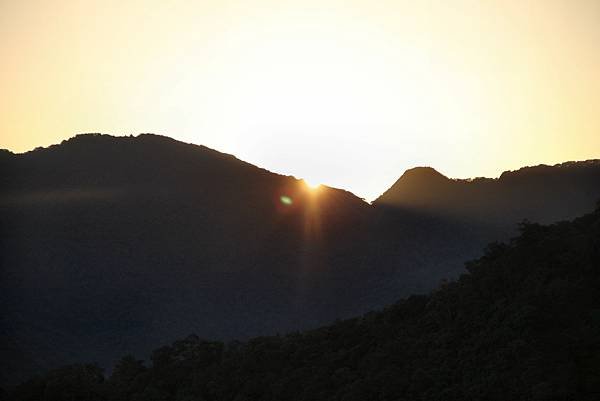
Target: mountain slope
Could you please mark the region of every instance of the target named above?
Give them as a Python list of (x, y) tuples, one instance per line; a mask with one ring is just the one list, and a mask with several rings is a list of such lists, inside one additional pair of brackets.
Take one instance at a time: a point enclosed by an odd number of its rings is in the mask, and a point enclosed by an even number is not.
[[(351, 312), (359, 303), (335, 291), (347, 265), (353, 265), (354, 273), (361, 267), (354, 255), (360, 253), (356, 244), (367, 243), (365, 226), (372, 208), (351, 193), (324, 187), (315, 193), (294, 178), (277, 175), (206, 148), (181, 143), (164, 137), (142, 135), (136, 138), (116, 138), (99, 135), (82, 135), (57, 146), (20, 155), (3, 156), (1, 209), (2, 235), (2, 294), (7, 332), (25, 348), (42, 357), (42, 365), (51, 366), (88, 355), (106, 365), (120, 352), (147, 352), (151, 343), (195, 331), (222, 338), (274, 332), (304, 325), (321, 323)], [(281, 203), (282, 195), (292, 199), (292, 204)]]
[(8, 398), (21, 401), (66, 399), (107, 400), (371, 400), (574, 400), (587, 401), (596, 400), (600, 391), (600, 270), (600, 211), (599, 207), (595, 212), (577, 219), (548, 226), (525, 224), (521, 226), (521, 234), (506, 244), (491, 244), (482, 257), (466, 264), (469, 273), (425, 296), (411, 296), (381, 311), (311, 331), (280, 336), (256, 338), (244, 343), (204, 342), (194, 335), (153, 352), (151, 368), (131, 357), (121, 358), (107, 382), (97, 367), (77, 365), (54, 371), (20, 386)]

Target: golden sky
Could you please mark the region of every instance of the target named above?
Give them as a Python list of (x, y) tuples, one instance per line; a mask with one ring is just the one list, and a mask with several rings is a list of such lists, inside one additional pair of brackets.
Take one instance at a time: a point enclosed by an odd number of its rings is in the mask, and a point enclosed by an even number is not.
[(20, 152), (55, 143), (81, 132), (124, 134), (152, 132), (215, 148), (271, 170), (346, 189), (371, 200), (386, 189), (407, 168), (427, 164), (452, 177), (497, 176), (501, 171), (527, 165), (600, 157), (600, 0), (319, 1), (166, 1), (67, 1), (0, 1), (0, 147)]

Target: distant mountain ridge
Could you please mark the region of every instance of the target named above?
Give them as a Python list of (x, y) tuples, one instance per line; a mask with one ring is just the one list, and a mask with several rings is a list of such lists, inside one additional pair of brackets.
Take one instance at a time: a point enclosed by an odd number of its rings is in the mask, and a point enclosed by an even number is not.
[(385, 192), (375, 200), (375, 204), (411, 210), (419, 210), (450, 217), (474, 219), (503, 226), (511, 226), (516, 221), (527, 219), (542, 223), (549, 223), (560, 220), (572, 219), (580, 213), (593, 207), (600, 194), (600, 159), (562, 163), (553, 166), (541, 165), (503, 172), (499, 178), (452, 179), (446, 177), (430, 167), (420, 167), (408, 170)]
[[(313, 327), (341, 318), (353, 316), (390, 304), (402, 296), (431, 290), (444, 278), (455, 277), (464, 271), (463, 262), (477, 255), (483, 244), (506, 237), (520, 219), (508, 208), (499, 208), (506, 216), (500, 221), (485, 208), (469, 215), (456, 201), (464, 196), (462, 187), (431, 169), (410, 172), (371, 205), (347, 191), (324, 186), (311, 191), (301, 180), (273, 173), (211, 149), (149, 134), (126, 138), (95, 134), (78, 136), (54, 146), (20, 154), (0, 151), (0, 300), (3, 306), (0, 335), (8, 346), (0, 350), (0, 357), (7, 362), (0, 372), (0, 383), (12, 382), (34, 371), (70, 362), (94, 360), (107, 367), (121, 354), (146, 355), (154, 346), (195, 332), (204, 337), (219, 339), (242, 338)], [(541, 219), (560, 220), (565, 214), (590, 212), (600, 195), (600, 165), (576, 162), (569, 167), (573, 202), (565, 202), (561, 191), (551, 191)], [(540, 183), (523, 187), (544, 189), (552, 181), (553, 172)], [(407, 179), (416, 188), (429, 188), (407, 198)], [(519, 205), (523, 196), (507, 196), (505, 203)], [(487, 199), (483, 188), (473, 192), (475, 199)], [(14, 360), (19, 353), (28, 355), (27, 362)]]

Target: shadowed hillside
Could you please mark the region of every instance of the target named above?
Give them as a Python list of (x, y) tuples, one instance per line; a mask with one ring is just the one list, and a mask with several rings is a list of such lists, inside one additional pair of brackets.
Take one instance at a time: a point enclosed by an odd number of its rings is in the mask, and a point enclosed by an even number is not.
[[(311, 192), (301, 181), (269, 172), (207, 148), (185, 144), (150, 134), (128, 139), (86, 134), (52, 147), (18, 155), (3, 155), (2, 184), (2, 292), (7, 336), (18, 339), (20, 347), (40, 356), (42, 366), (90, 355), (108, 364), (120, 351), (147, 351), (149, 345), (193, 330), (217, 338), (242, 337), (321, 323), (352, 312), (362, 301), (341, 293), (340, 280), (352, 284), (345, 275), (360, 273), (359, 247), (368, 243), (366, 224), (372, 212), (370, 206), (348, 192), (325, 187)], [(291, 199), (291, 204), (281, 203), (282, 195)]]
[[(81, 135), (57, 145), (17, 155), (7, 152), (0, 153), (0, 259), (1, 265), (0, 300), (3, 306), (0, 356), (4, 361), (0, 382), (14, 382), (33, 372), (66, 363), (90, 360), (109, 367), (121, 353), (147, 354), (153, 346), (195, 332), (203, 337), (220, 339), (243, 338), (317, 326), (387, 305), (401, 296), (429, 291), (443, 279), (462, 273), (462, 261), (475, 256), (483, 243), (506, 235), (522, 215), (508, 213), (500, 230), (494, 218), (445, 214), (443, 195), (448, 197), (448, 205), (458, 205), (451, 192), (437, 192), (435, 204), (408, 208), (377, 201), (373, 207), (346, 191), (325, 187), (313, 191), (295, 178), (278, 175), (213, 150), (154, 135), (118, 138), (102, 135)], [(544, 188), (554, 183), (553, 172), (572, 171), (570, 193), (577, 200), (595, 196), (588, 182), (600, 178), (599, 164), (590, 162), (550, 168), (545, 176), (532, 176), (526, 188)], [(593, 209), (584, 201), (565, 204), (562, 191), (547, 192), (546, 222)], [(423, 198), (433, 193), (432, 182), (455, 183), (430, 171), (427, 176), (411, 180)], [(514, 207), (521, 207), (520, 197), (510, 197)]]
[(107, 380), (95, 365), (72, 365), (47, 373), (16, 388), (7, 399), (18, 401), (58, 400), (263, 400), (341, 400), (432, 400), (567, 400), (590, 401), (598, 399), (600, 386), (600, 208), (593, 213), (577, 219), (548, 226), (522, 224), (520, 235), (509, 242), (491, 244), (482, 257), (466, 264), (469, 273), (427, 295), (409, 297), (383, 310), (315, 330), (229, 343), (205, 341), (194, 335), (153, 351), (151, 367), (130, 356), (122, 357)]

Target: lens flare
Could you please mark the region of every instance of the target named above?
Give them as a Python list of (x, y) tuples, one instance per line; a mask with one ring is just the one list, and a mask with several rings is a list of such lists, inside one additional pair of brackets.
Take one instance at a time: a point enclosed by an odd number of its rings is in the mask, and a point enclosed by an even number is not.
[(281, 195), (283, 196), (280, 196), (280, 201), (282, 204), (287, 206), (292, 205), (293, 201), (291, 197), (285, 195)]

